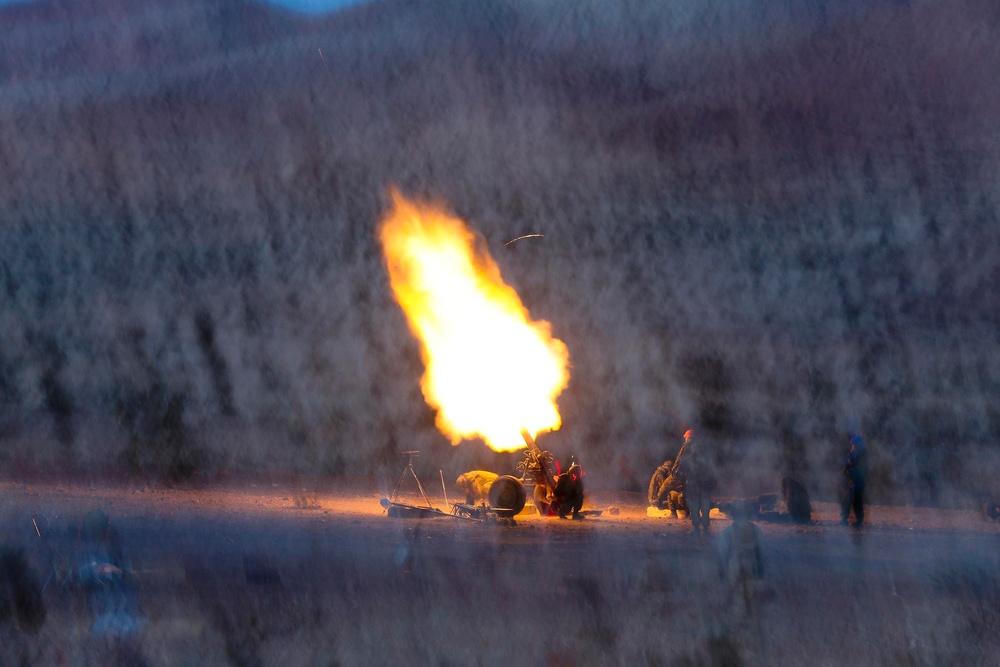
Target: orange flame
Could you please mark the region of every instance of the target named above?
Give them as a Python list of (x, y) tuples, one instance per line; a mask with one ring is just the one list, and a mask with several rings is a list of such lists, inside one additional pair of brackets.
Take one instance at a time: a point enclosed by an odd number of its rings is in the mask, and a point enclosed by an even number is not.
[(569, 382), (568, 351), (564, 343), (552, 337), (549, 322), (531, 321), (515, 290), (505, 284), (481, 237), (460, 220), (430, 206), (413, 202), (392, 190), (393, 207), (382, 222), (380, 237), (393, 291), (420, 343), (425, 370), (420, 387), (428, 404), (438, 410), (436, 425), (456, 446), (464, 439), (480, 437), (495, 451), (512, 451), (525, 447), (521, 429), (534, 433), (557, 430), (562, 424), (555, 400)]

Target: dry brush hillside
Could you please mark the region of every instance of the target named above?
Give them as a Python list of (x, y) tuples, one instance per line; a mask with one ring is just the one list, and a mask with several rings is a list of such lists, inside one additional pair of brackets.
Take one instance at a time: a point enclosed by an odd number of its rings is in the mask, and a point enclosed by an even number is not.
[[(478, 228), (535, 318), (548, 320), (570, 349), (574, 378), (560, 402), (566, 426), (544, 443), (558, 452), (578, 452), (606, 485), (640, 486), (686, 425), (697, 424), (718, 449), (734, 484), (768, 483), (786, 469), (799, 473), (821, 494), (832, 488), (847, 428), (859, 428), (873, 446), (880, 494), (897, 500), (951, 499), (951, 484), (979, 493), (997, 470), (1000, 408), (998, 217), (1000, 13), (993, 2), (727, 2), (694, 8), (677, 2), (378, 2), (310, 21), (229, 0), (172, 3), (103, 1), (96, 3), (53, 2), (0, 9), (0, 433), (3, 461), (26, 470), (58, 462), (75, 469), (111, 468), (185, 476), (195, 471), (282, 469), (336, 471), (395, 467), (397, 450), (419, 448), (432, 469), (509, 465), (474, 443), (450, 450), (419, 395), (419, 353), (391, 297), (374, 235), (390, 184), (443, 204)], [(529, 231), (546, 236), (503, 248), (504, 241)]]

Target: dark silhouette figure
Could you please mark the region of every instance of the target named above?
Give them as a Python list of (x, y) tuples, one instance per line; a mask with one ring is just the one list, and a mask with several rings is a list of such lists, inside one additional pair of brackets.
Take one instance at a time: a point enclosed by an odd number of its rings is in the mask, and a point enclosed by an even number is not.
[(868, 453), (864, 442), (859, 435), (855, 434), (850, 437), (850, 447), (842, 471), (844, 478), (844, 486), (841, 501), (841, 522), (847, 526), (851, 511), (854, 513), (854, 527), (859, 528), (863, 527), (865, 518), (865, 498), (868, 473)]
[(780, 481), (781, 496), (785, 504), (789, 519), (794, 523), (801, 524), (808, 524), (811, 520), (811, 503), (808, 491), (802, 483), (790, 476), (783, 476)]
[(992, 521), (996, 521), (1000, 520), (1000, 501), (996, 498), (990, 498), (982, 502), (981, 508), (983, 516), (986, 520)]
[(751, 520), (751, 509), (742, 501), (733, 501), (730, 512), (733, 523), (723, 531), (718, 543), (719, 553), (719, 572), (729, 586), (733, 609), (738, 617), (745, 617), (754, 614), (757, 584), (764, 576), (764, 566), (761, 531)]
[(22, 550), (5, 548), (0, 550), (0, 626), (13, 619), (21, 629), (30, 633), (37, 633), (46, 618), (46, 610), (38, 580), (29, 566)]
[(580, 464), (574, 463), (557, 479), (554, 491), (555, 498), (558, 505), (558, 514), (560, 518), (567, 519), (567, 513), (572, 512), (572, 519), (580, 519), (584, 518), (580, 512), (584, 500), (583, 481), (583, 472)]
[(709, 514), (711, 506), (711, 492), (715, 489), (716, 481), (713, 467), (702, 445), (693, 440), (693, 431), (689, 430), (685, 434), (685, 456), (680, 465), (680, 472), (684, 475), (685, 485), (685, 498), (687, 502), (692, 523), (695, 532), (709, 529)]

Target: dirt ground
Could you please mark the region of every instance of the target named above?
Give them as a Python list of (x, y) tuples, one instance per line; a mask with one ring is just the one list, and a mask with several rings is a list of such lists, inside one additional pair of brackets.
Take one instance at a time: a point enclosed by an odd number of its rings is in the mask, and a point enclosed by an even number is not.
[[(434, 665), (995, 664), (1000, 651), (1000, 526), (971, 511), (873, 505), (864, 531), (842, 527), (835, 504), (814, 503), (814, 522), (806, 527), (760, 521), (765, 571), (746, 599), (720, 575), (718, 546), (731, 520), (718, 516), (708, 535), (694, 535), (687, 521), (647, 516), (642, 493), (589, 492), (584, 509), (602, 509), (601, 516), (575, 522), (537, 516), (529, 506), (510, 526), (440, 517), (421, 519), (389, 518), (378, 501), (392, 490), (383, 480), (330, 479), (303, 489), (291, 483), (247, 482), (189, 488), (56, 482), (0, 482), (0, 533), (7, 548), (22, 551), (42, 593), (46, 618), (33, 632), (9, 613), (0, 626), (0, 664), (134, 665), (370, 665), (406, 663)], [(108, 614), (108, 593), (73, 576), (84, 550), (79, 528), (86, 513), (97, 507), (106, 513), (121, 545), (126, 582)], [(436, 507), (447, 508), (440, 489), (429, 498)], [(400, 500), (420, 500), (407, 488)]]

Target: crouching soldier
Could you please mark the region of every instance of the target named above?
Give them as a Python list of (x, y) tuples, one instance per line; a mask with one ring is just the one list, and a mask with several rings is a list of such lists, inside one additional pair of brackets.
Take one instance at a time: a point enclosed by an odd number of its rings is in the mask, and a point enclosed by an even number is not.
[(538, 514), (542, 516), (551, 516), (555, 514), (557, 510), (557, 505), (553, 491), (545, 482), (544, 479), (535, 481), (533, 489), (532, 500)]
[(558, 506), (558, 514), (560, 518), (567, 519), (567, 514), (571, 512), (573, 519), (584, 519), (580, 511), (582, 507), (584, 498), (583, 479), (584, 474), (580, 465), (572, 459), (570, 467), (558, 477), (554, 491), (555, 501)]
[(648, 499), (649, 505), (661, 510), (667, 509), (671, 512), (672, 517), (678, 517), (678, 511), (688, 512), (688, 508), (683, 495), (683, 478), (679, 473), (673, 470), (673, 461), (667, 460), (655, 470), (650, 482), (648, 493)]
[(460, 475), (456, 480), (456, 485), (461, 492), (465, 493), (466, 497), (466, 503), (470, 505), (482, 502), (489, 503), (489, 492), (493, 483), (498, 479), (499, 475), (492, 472), (480, 470), (473, 470)]

